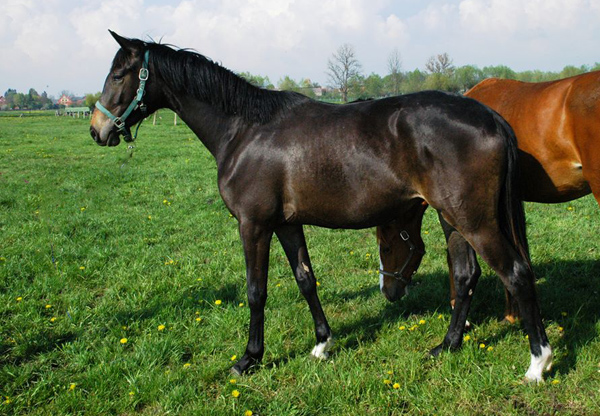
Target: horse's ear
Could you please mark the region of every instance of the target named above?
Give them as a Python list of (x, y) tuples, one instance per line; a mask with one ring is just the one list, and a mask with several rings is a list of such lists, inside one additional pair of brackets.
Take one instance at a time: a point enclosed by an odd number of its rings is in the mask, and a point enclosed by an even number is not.
[(121, 47), (125, 51), (127, 51), (133, 54), (140, 52), (140, 47), (139, 43), (134, 40), (123, 37), (114, 32), (109, 29), (109, 32)]

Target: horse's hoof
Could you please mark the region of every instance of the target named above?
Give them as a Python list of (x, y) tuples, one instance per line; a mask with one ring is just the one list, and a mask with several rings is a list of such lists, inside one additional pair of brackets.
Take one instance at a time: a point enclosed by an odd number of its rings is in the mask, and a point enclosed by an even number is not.
[(260, 363), (260, 360), (245, 355), (229, 370), (233, 375), (240, 376), (246, 374), (250, 371), (257, 365)]
[(436, 347), (430, 350), (429, 353), (429, 357), (434, 358), (438, 357), (444, 349), (444, 345), (442, 344), (441, 344)]

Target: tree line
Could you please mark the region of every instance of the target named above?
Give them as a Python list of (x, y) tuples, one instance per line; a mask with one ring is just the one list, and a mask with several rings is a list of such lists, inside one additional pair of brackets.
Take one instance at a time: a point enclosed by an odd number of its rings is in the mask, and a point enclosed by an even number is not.
[[(327, 88), (307, 79), (295, 80), (286, 75), (274, 85), (268, 77), (244, 72), (237, 74), (260, 88), (296, 91), (312, 98), (335, 102), (346, 102), (354, 100), (385, 97), (432, 89), (458, 93), (463, 93), (484, 79), (493, 77), (532, 82), (550, 81), (577, 75), (595, 70), (600, 70), (600, 63), (578, 66), (568, 65), (558, 72), (535, 70), (517, 72), (504, 65), (478, 67), (474, 65), (455, 66), (450, 56), (446, 53), (437, 54), (429, 58), (422, 69), (417, 68), (411, 71), (403, 71), (401, 56), (397, 48), (391, 52), (387, 60), (387, 74), (383, 76), (375, 73), (365, 75), (362, 70), (362, 65), (356, 55), (354, 47), (349, 44), (342, 44), (328, 59), (326, 73), (328, 77)], [(4, 93), (5, 101), (1, 109), (45, 109), (58, 108), (45, 92), (39, 94), (32, 87), (27, 94), (19, 93), (12, 88)], [(92, 108), (102, 93), (85, 94), (85, 105)]]
[[(478, 67), (474, 65), (455, 66), (450, 56), (446, 53), (437, 54), (429, 58), (422, 69), (417, 68), (412, 71), (403, 71), (401, 56), (397, 49), (393, 50), (387, 58), (387, 74), (383, 76), (373, 73), (366, 75), (362, 72), (362, 66), (357, 57), (353, 45), (345, 44), (337, 49), (328, 60), (327, 71), (329, 88), (324, 89), (307, 79), (295, 81), (286, 75), (277, 85), (277, 89), (296, 91), (312, 97), (331, 101), (346, 102), (353, 100), (385, 97), (432, 89), (458, 93), (463, 93), (486, 78), (498, 78), (511, 79), (528, 82), (542, 82), (560, 79), (600, 69), (600, 63), (579, 66), (567, 65), (559, 72), (535, 70), (517, 72), (505, 65)], [(272, 89), (276, 88), (267, 77), (258, 76), (242, 72), (240, 75), (252, 83), (260, 87)]]

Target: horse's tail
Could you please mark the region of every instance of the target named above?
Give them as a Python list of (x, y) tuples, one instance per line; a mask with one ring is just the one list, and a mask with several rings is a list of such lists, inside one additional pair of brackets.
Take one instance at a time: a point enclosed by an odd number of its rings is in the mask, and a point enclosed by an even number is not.
[(520, 171), (518, 161), (518, 153), (517, 138), (511, 126), (499, 114), (494, 112), (494, 116), (499, 132), (504, 138), (506, 148), (507, 162), (504, 184), (501, 191), (501, 195), (499, 203), (500, 221), (500, 225), (502, 232), (525, 261), (530, 269), (532, 268), (528, 244), (526, 236), (526, 225), (524, 207), (519, 195), (518, 186)]

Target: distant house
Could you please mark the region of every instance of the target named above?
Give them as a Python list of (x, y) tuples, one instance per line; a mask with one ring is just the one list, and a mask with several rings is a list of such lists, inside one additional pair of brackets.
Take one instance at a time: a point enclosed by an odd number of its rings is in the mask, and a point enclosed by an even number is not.
[(68, 96), (64, 94), (58, 99), (57, 103), (60, 105), (64, 105), (66, 107), (73, 105), (73, 100)]
[(8, 104), (7, 103), (6, 100), (4, 96), (0, 96), (0, 109), (3, 109), (4, 106)]

